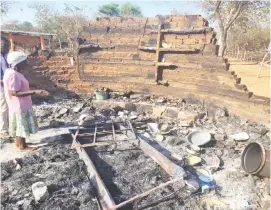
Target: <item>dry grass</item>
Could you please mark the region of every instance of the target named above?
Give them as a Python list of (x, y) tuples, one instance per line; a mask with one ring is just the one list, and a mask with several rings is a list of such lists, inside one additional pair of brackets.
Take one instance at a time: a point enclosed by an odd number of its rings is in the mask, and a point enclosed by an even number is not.
[(269, 97), (270, 99), (270, 69), (271, 68), (266, 65), (263, 66), (261, 73), (259, 78), (257, 78), (258, 71), (260, 65), (255, 63), (255, 62), (244, 61), (240, 61), (233, 58), (228, 58), (231, 65), (230, 64), (230, 69), (231, 71), (235, 71), (239, 78), (240, 76), (241, 78), (241, 83), (247, 86), (250, 92), (251, 90), (255, 95)]

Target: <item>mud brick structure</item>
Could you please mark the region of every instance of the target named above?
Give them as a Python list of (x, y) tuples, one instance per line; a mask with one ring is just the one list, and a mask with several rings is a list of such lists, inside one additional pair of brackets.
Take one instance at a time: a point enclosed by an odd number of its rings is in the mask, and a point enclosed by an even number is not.
[[(234, 72), (229, 71), (229, 65), (226, 60), (217, 56), (218, 48), (216, 41), (216, 34), (205, 19), (198, 15), (185, 15), (181, 16), (160, 16), (153, 18), (128, 18), (114, 17), (97, 19), (84, 28), (81, 37), (84, 42), (79, 47), (78, 54), (73, 56), (74, 66), (70, 65), (70, 56), (54, 56), (45, 62), (33, 66), (36, 72), (40, 72), (45, 75), (58, 86), (63, 87), (78, 93), (91, 93), (98, 87), (104, 87), (124, 91), (130, 90), (143, 93), (160, 95), (193, 101), (198, 100), (204, 103), (226, 108), (232, 113), (242, 117), (264, 123), (268, 122), (269, 110), (269, 98), (254, 96), (241, 81)], [(54, 89), (54, 84), (50, 88)]]

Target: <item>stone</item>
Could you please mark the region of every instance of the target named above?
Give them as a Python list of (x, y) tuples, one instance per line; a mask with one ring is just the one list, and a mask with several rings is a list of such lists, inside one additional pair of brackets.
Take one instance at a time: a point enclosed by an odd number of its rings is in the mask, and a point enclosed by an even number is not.
[(29, 197), (30, 195), (30, 193), (27, 193), (23, 196), (25, 197)]
[(129, 111), (136, 111), (136, 105), (132, 103), (128, 103), (126, 104), (125, 105), (125, 109)]
[(63, 115), (67, 113), (69, 110), (70, 109), (63, 107), (65, 108), (61, 108), (58, 112), (59, 115)]
[(167, 108), (162, 114), (163, 117), (176, 118), (178, 117), (179, 110), (176, 108)]
[(152, 113), (153, 112), (153, 108), (152, 105), (149, 104), (139, 103), (136, 105), (136, 111), (140, 113)]
[(245, 141), (249, 139), (251, 137), (245, 132), (240, 132), (242, 133), (238, 133), (231, 136), (235, 141)]
[(71, 190), (71, 194), (76, 195), (80, 192), (79, 191), (77, 187), (76, 189), (75, 187)]
[(138, 114), (135, 112), (131, 112), (129, 118), (131, 120), (137, 119), (138, 118)]
[(226, 139), (226, 135), (225, 134), (221, 134), (217, 133), (214, 135), (215, 140), (220, 141), (224, 141)]
[(195, 120), (201, 120), (205, 118), (206, 114), (207, 113), (201, 112), (203, 113), (198, 113), (195, 118)]
[(269, 130), (265, 128), (261, 128), (260, 130), (260, 134), (263, 136), (267, 134), (269, 134)]
[(217, 107), (215, 114), (215, 119), (216, 119), (227, 116), (227, 110), (226, 109), (218, 108)]
[(142, 98), (143, 95), (141, 94), (131, 94), (130, 97), (130, 99), (138, 99)]
[(150, 96), (149, 95), (145, 95), (140, 99), (143, 101), (145, 101), (150, 100)]
[(157, 182), (158, 178), (159, 177), (155, 176), (151, 178), (150, 182), (151, 184), (155, 184)]
[(218, 108), (216, 105), (212, 104), (208, 104), (207, 109), (208, 117), (212, 117), (215, 118), (216, 116), (216, 112)]
[(187, 121), (180, 121), (178, 125), (181, 127), (193, 127), (194, 122), (192, 120), (191, 122)]
[(165, 112), (166, 108), (164, 107), (153, 107), (153, 115), (156, 117), (161, 117), (164, 112)]
[(24, 204), (24, 200), (21, 200), (17, 202), (16, 205), (18, 206), (22, 206)]
[(51, 120), (49, 123), (49, 127), (56, 128), (61, 126), (64, 125), (64, 122), (59, 121), (55, 120)]
[(48, 189), (45, 183), (43, 182), (37, 182), (33, 184), (32, 185), (32, 192), (36, 202), (41, 202), (45, 200), (49, 197), (49, 194)]
[(178, 119), (182, 119), (180, 120), (185, 121), (189, 123), (194, 121), (197, 115), (198, 114), (183, 112), (185, 111), (180, 111), (178, 114)]
[(84, 104), (80, 104), (78, 105), (73, 108), (73, 112), (76, 113), (80, 112), (83, 108), (84, 106)]
[(22, 168), (20, 164), (17, 164), (16, 166), (16, 170), (20, 170)]
[(81, 113), (82, 114), (87, 114), (85, 115), (92, 114), (94, 112), (95, 108), (91, 107), (87, 107), (83, 108), (83, 109)]
[(13, 162), (14, 166), (15, 165), (19, 164), (17, 159), (14, 159)]
[(17, 190), (13, 190), (15, 191), (12, 191), (11, 195), (13, 196), (17, 195), (19, 191)]
[(168, 100), (164, 98), (160, 98), (155, 102), (160, 103), (166, 103), (167, 101)]
[(126, 114), (122, 111), (119, 111), (118, 114), (118, 116), (122, 117)]

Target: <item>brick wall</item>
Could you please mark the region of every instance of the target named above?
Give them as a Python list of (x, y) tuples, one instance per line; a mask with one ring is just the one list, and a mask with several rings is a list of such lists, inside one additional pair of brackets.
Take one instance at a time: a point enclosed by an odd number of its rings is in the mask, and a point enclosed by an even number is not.
[[(57, 86), (78, 93), (91, 93), (98, 87), (105, 87), (125, 91), (129, 90), (190, 100), (198, 99), (207, 103), (212, 103), (222, 107), (226, 107), (231, 113), (250, 119), (267, 122), (269, 114), (269, 99), (255, 96), (245, 87), (235, 73), (228, 70), (228, 65), (226, 61), (216, 56), (217, 50), (215, 32), (208, 26), (208, 22), (200, 16), (169, 16), (158, 18), (104, 18), (90, 23), (80, 35), (87, 41), (80, 48), (78, 54), (74, 56), (74, 66), (71, 66), (70, 57), (64, 55), (51, 57), (48, 61), (36, 61), (37, 63), (32, 63), (33, 71), (37, 74), (31, 82), (40, 85), (48, 80), (47, 89), (54, 90)], [(162, 30), (167, 31), (160, 36), (161, 42), (159, 57), (156, 52), (159, 23), (163, 25)], [(159, 80), (168, 81), (169, 86), (158, 85), (156, 80), (159, 73)], [(157, 67), (156, 63), (174, 63), (171, 67)], [(188, 31), (187, 35), (184, 31)]]

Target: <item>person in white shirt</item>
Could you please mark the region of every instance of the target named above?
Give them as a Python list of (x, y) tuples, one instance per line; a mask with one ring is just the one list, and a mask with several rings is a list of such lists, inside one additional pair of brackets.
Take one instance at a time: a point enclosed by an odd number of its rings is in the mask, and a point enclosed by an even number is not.
[(0, 138), (5, 138), (9, 137), (8, 132), (8, 108), (5, 97), (4, 93), (3, 78), (4, 74), (6, 69), (10, 67), (10, 66), (7, 61), (7, 57), (9, 50), (9, 42), (1, 37), (1, 64), (0, 62), (1, 67), (0, 76), (1, 76), (0, 93)]

